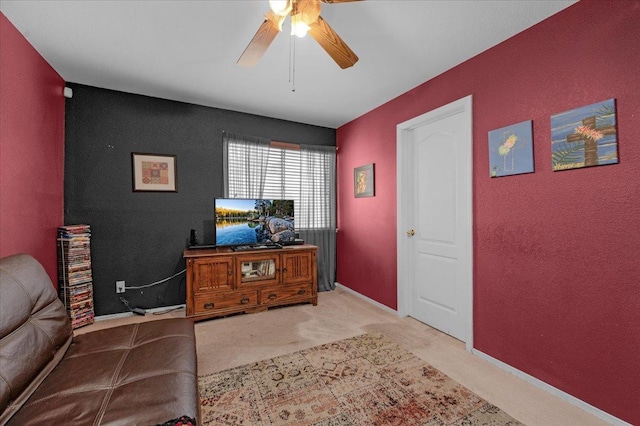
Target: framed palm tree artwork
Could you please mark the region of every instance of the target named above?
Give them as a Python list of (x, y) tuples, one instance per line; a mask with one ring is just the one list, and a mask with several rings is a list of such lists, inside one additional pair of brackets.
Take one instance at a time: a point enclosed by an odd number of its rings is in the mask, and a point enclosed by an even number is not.
[(551, 144), (552, 166), (553, 171), (557, 171), (618, 163), (618, 148), (615, 99), (610, 99), (557, 114), (551, 117)]

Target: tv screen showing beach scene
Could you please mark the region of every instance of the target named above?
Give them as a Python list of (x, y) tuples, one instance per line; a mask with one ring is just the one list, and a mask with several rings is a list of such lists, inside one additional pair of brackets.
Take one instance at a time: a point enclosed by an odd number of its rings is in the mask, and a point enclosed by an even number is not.
[(259, 245), (273, 243), (283, 243), (295, 240), (295, 225), (294, 200), (255, 199), (218, 198), (215, 202), (216, 246)]

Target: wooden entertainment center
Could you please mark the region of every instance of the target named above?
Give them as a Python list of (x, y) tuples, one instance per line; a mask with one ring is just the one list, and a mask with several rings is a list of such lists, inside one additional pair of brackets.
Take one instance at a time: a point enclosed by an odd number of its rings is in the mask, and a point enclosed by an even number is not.
[(263, 311), (270, 307), (298, 303), (310, 303), (317, 306), (317, 246), (304, 244), (288, 246), (279, 249), (260, 249), (241, 251), (234, 251), (228, 247), (221, 247), (210, 249), (185, 249), (183, 255), (187, 264), (186, 287), (186, 315), (196, 320), (200, 320), (237, 313), (246, 313)]

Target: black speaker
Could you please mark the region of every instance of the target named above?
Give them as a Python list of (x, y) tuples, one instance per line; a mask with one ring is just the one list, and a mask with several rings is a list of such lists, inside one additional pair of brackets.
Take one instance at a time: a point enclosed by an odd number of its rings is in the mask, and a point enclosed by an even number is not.
[(190, 236), (190, 245), (193, 246), (197, 245), (198, 243), (197, 234), (195, 229), (191, 229)]

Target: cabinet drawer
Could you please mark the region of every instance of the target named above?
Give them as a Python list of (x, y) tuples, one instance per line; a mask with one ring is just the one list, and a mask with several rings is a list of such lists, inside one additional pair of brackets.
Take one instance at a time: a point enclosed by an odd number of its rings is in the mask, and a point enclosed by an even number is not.
[(194, 296), (194, 313), (197, 314), (209, 313), (220, 309), (231, 308), (256, 306), (258, 303), (258, 298), (257, 291), (235, 291), (233, 292), (222, 292), (198, 295)]
[(286, 286), (278, 286), (268, 287), (260, 290), (261, 297), (260, 300), (260, 304), (264, 305), (285, 303), (298, 301), (299, 300), (306, 300), (312, 298), (311, 283), (305, 283), (307, 284), (302, 284)]

